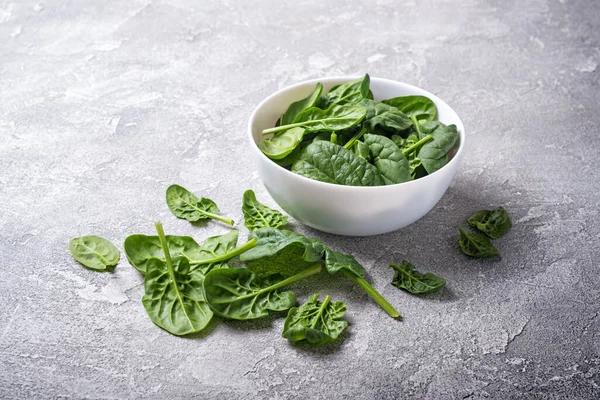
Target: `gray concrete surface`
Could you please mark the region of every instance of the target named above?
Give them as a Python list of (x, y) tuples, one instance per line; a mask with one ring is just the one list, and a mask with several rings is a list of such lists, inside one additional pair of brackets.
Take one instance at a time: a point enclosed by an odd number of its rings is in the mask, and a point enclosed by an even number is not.
[[(141, 398), (384, 399), (407, 398), (441, 399), (480, 398), (591, 399), (600, 397), (600, 274), (599, 270), (600, 138), (600, 1), (350, 1), (225, 1), (160, 0), (0, 1), (0, 362), (0, 398), (136, 399)], [(320, 233), (295, 223), (296, 230), (321, 238), (336, 249), (353, 253), (366, 267), (374, 284), (406, 316), (403, 322), (392, 321), (357, 288), (344, 278), (308, 281), (295, 290), (302, 300), (316, 290), (347, 302), (350, 327), (340, 342), (318, 349), (291, 345), (280, 337), (282, 317), (247, 323), (221, 321), (195, 337), (177, 338), (154, 326), (141, 306), (142, 278), (124, 259), (112, 274), (85, 270), (70, 257), (67, 244), (72, 237), (94, 233), (112, 240), (120, 249), (127, 234), (152, 232), (154, 220), (163, 220), (167, 232), (201, 238), (228, 231), (216, 222), (199, 228), (172, 217), (164, 202), (166, 186), (176, 182), (217, 201), (223, 213), (236, 219), (242, 238), (246, 236), (240, 209), (242, 191), (252, 187), (263, 202), (273, 205), (247, 156), (246, 121), (254, 105), (276, 89), (312, 77), (363, 73), (410, 82), (438, 94), (457, 110), (466, 125), (468, 140), (464, 161), (449, 191), (430, 214), (406, 229), (377, 237), (347, 238)], [(458, 228), (474, 210), (503, 204), (513, 216), (514, 229), (497, 243), (503, 258), (498, 261), (476, 261), (463, 256), (456, 247)], [(441, 293), (422, 298), (411, 296), (391, 286), (387, 264), (406, 257), (421, 268), (447, 277), (448, 285)]]

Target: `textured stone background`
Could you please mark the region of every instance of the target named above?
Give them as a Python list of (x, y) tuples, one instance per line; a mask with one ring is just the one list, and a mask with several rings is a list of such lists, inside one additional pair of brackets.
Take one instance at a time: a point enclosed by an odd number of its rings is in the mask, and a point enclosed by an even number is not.
[[(600, 116), (600, 1), (350, 1), (246, 1), (143, 0), (0, 2), (0, 323), (0, 398), (269, 398), (337, 398), (358, 399), (427, 398), (598, 398), (600, 394), (600, 276), (599, 272)], [(466, 125), (468, 141), (464, 161), (449, 191), (430, 214), (406, 229), (377, 237), (349, 238), (327, 235), (295, 224), (298, 231), (321, 238), (338, 250), (353, 252), (366, 267), (374, 284), (405, 314), (402, 323), (391, 320), (348, 280), (311, 280), (296, 289), (301, 301), (316, 290), (347, 302), (350, 326), (342, 341), (320, 349), (293, 346), (279, 336), (284, 319), (274, 318), (254, 323), (218, 322), (205, 333), (189, 338), (173, 337), (152, 324), (141, 305), (142, 277), (123, 260), (112, 274), (85, 270), (70, 257), (67, 244), (72, 237), (97, 233), (121, 247), (127, 234), (153, 232), (153, 220), (162, 220), (168, 232), (201, 238), (228, 231), (216, 222), (200, 228), (174, 218), (164, 204), (166, 186), (176, 182), (217, 201), (223, 213), (241, 222), (241, 194), (252, 187), (260, 199), (273, 206), (247, 155), (246, 120), (254, 105), (276, 89), (312, 77), (364, 73), (413, 83), (439, 95), (457, 110)], [(457, 229), (475, 209), (504, 205), (514, 218), (514, 229), (497, 243), (503, 255), (500, 261), (470, 260), (456, 246)], [(429, 297), (413, 297), (391, 286), (387, 264), (405, 258), (448, 279), (447, 289)], [(248, 233), (238, 221), (242, 239)]]

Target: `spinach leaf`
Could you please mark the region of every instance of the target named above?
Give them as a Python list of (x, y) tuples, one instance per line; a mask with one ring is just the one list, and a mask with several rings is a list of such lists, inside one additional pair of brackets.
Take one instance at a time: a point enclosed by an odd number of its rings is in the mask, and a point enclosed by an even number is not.
[(409, 117), (396, 108), (383, 103), (372, 101), (374, 100), (365, 99), (359, 104), (366, 108), (366, 113), (363, 124), (370, 133), (395, 133), (399, 134), (408, 130), (413, 124)]
[[(198, 268), (204, 273), (214, 268), (227, 268), (226, 262), (256, 245), (256, 240), (251, 240), (239, 247), (235, 248), (238, 238), (237, 230), (233, 230), (225, 235), (209, 237), (200, 246), (193, 238), (186, 236), (166, 236), (165, 239), (172, 257), (184, 257), (194, 269)], [(146, 273), (148, 261), (153, 258), (164, 260), (164, 249), (159, 236), (150, 236), (135, 234), (125, 239), (124, 249), (130, 264), (143, 274)]]
[(499, 256), (499, 253), (488, 238), (484, 236), (473, 234), (469, 234), (463, 229), (459, 227), (461, 235), (458, 242), (460, 247), (465, 254), (477, 258), (487, 258)]
[(297, 128), (292, 128), (285, 131), (277, 132), (273, 137), (261, 141), (259, 145), (260, 150), (268, 157), (275, 160), (279, 160), (283, 159), (295, 150), (299, 146), (303, 139), (305, 131), (303, 128), (295, 127)]
[(363, 266), (357, 262), (354, 256), (335, 251), (334, 251), (326, 247), (325, 256), (325, 266), (327, 270), (330, 274), (334, 274), (339, 271), (343, 269), (349, 269), (360, 277), (364, 277), (367, 274)]
[(403, 259), (402, 265), (392, 264), (388, 267), (395, 269), (395, 273), (391, 284), (412, 294), (426, 294), (439, 291), (446, 283), (445, 279), (429, 272), (424, 274), (416, 271), (414, 265)]
[(264, 205), (257, 201), (255, 194), (252, 190), (247, 190), (243, 196), (243, 202), (242, 209), (244, 216), (244, 224), (250, 231), (266, 227), (278, 228), (288, 224), (287, 217), (280, 212)]
[(299, 101), (293, 103), (289, 106), (287, 110), (280, 118), (275, 126), (286, 125), (291, 124), (295, 122), (297, 115), (306, 109), (316, 106), (317, 103), (320, 98), (323, 89), (323, 85), (319, 82), (316, 86), (314, 91), (307, 97)]
[(98, 236), (85, 236), (72, 239), (69, 246), (71, 254), (79, 263), (88, 268), (99, 271), (104, 271), (117, 265), (120, 259), (120, 254), (117, 248), (107, 240)]
[(379, 172), (384, 181), (387, 185), (405, 182), (411, 180), (409, 165), (407, 158), (391, 139), (384, 136), (369, 134), (363, 136), (365, 143), (369, 148), (373, 163)]
[(311, 265), (322, 260), (325, 249), (324, 243), (317, 239), (310, 239), (304, 236), (288, 230), (271, 228), (259, 228), (252, 232), (250, 237), (257, 241), (257, 246), (246, 252), (240, 256), (240, 260), (247, 263), (248, 268), (260, 276), (267, 276), (275, 274), (281, 275), (285, 277), (291, 276), (305, 269)]
[(437, 117), (437, 109), (434, 102), (425, 96), (413, 95), (415, 96), (405, 96), (384, 100), (381, 102), (394, 107), (398, 109), (409, 117), (414, 117), (418, 120), (423, 120), (434, 121)]
[(325, 106), (329, 107), (333, 105), (354, 104), (358, 104), (362, 100), (369, 97), (370, 93), (370, 78), (367, 73), (363, 78), (358, 79), (358, 80), (335, 86), (325, 95)]
[(222, 317), (241, 320), (260, 318), (268, 316), (268, 311), (284, 311), (294, 306), (296, 299), (294, 293), (290, 291), (281, 291), (280, 289), (308, 276), (319, 273), (321, 269), (321, 265), (316, 265), (286, 279), (280, 280), (273, 276), (265, 278), (260, 278), (246, 268), (224, 269), (214, 270), (207, 274), (204, 281), (204, 288), (206, 300), (214, 312)]
[(280, 126), (263, 130), (263, 135), (274, 133), (297, 127), (302, 127), (309, 131), (315, 132), (318, 131), (335, 131), (345, 129), (358, 124), (363, 120), (366, 112), (365, 108), (360, 106), (346, 106), (334, 105), (324, 110), (314, 107), (307, 109), (300, 113), (296, 118), (294, 123)]
[(455, 125), (445, 125), (440, 122), (432, 121), (418, 123), (421, 137), (425, 137), (429, 135), (434, 136), (432, 141), (422, 146), (418, 155), (426, 171), (430, 174), (438, 170), (447, 164), (448, 160), (448, 154), (455, 144), (459, 136), (457, 129)]
[(203, 294), (202, 286), (204, 275), (199, 271), (191, 270), (187, 259), (183, 257), (177, 257), (171, 260), (170, 251), (161, 224), (157, 222), (156, 226), (161, 243), (164, 250), (164, 259), (151, 258), (146, 265), (146, 274), (144, 278), (144, 285), (145, 293), (142, 299), (142, 303), (152, 321), (158, 326), (175, 335), (184, 335), (199, 332), (204, 329), (214, 314), (206, 303)]
[(360, 141), (356, 141), (353, 147), (352, 148), (352, 152), (359, 157), (365, 159), (367, 162), (371, 163), (372, 160), (369, 148), (364, 142)]
[(303, 150), (298, 159), (292, 166), (292, 172), (319, 181), (343, 185), (356, 186), (374, 186), (383, 185), (384, 181), (376, 167), (341, 146), (323, 141), (318, 141), (312, 143)]
[(499, 238), (509, 231), (512, 225), (510, 217), (504, 208), (501, 206), (493, 210), (481, 210), (477, 212), (467, 220), (470, 225), (493, 239)]
[(285, 168), (291, 166), (299, 157), (303, 149), (307, 147), (310, 142), (303, 141), (300, 145), (299, 145), (288, 155), (282, 159), (278, 160), (272, 159), (272, 161), (281, 166)]
[(215, 219), (223, 222), (231, 226), (234, 224), (234, 220), (218, 215), (219, 210), (217, 206), (212, 200), (205, 198), (200, 199), (186, 189), (178, 185), (172, 185), (167, 189), (166, 196), (167, 205), (176, 217), (192, 222), (210, 219)]
[(347, 323), (343, 318), (346, 311), (346, 307), (344, 303), (339, 301), (331, 302), (330, 296), (326, 296), (323, 302), (319, 301), (320, 294), (313, 294), (307, 301), (299, 307), (294, 307), (289, 310), (288, 315), (285, 321), (282, 336), (292, 342), (305, 341), (312, 344), (324, 344), (332, 342), (336, 339), (346, 327)]

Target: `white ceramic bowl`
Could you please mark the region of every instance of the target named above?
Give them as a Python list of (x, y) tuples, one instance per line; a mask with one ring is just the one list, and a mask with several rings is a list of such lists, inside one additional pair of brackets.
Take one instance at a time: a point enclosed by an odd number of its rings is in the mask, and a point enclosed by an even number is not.
[(451, 153), (451, 159), (447, 165), (432, 174), (416, 180), (393, 185), (368, 187), (344, 186), (317, 181), (297, 175), (274, 163), (259, 150), (258, 144), (262, 137), (263, 130), (274, 126), (276, 121), (292, 102), (305, 98), (313, 91), (317, 82), (322, 82), (324, 94), (335, 85), (358, 79), (355, 75), (310, 80), (279, 90), (262, 101), (254, 110), (249, 119), (248, 127), (251, 151), (261, 178), (267, 190), (280, 207), (300, 222), (319, 230), (340, 235), (361, 236), (380, 234), (400, 229), (416, 221), (432, 209), (444, 194), (456, 173), (465, 143), (465, 134), (463, 124), (458, 115), (440, 98), (420, 88), (396, 81), (371, 77), (371, 89), (376, 100), (409, 95), (423, 95), (433, 100), (437, 107), (439, 120), (445, 124), (455, 124), (460, 134), (458, 149)]

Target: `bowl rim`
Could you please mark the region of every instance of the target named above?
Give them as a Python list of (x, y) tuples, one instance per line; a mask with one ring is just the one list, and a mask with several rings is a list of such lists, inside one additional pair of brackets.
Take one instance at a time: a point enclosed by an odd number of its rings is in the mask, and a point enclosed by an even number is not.
[(425, 93), (424, 95), (434, 101), (434, 103), (441, 103), (445, 105), (455, 114), (458, 121), (457, 126), (459, 133), (459, 146), (456, 152), (450, 161), (443, 167), (433, 173), (421, 178), (399, 183), (389, 185), (369, 186), (359, 186), (343, 185), (315, 180), (295, 173), (279, 165), (262, 153), (255, 141), (252, 129), (253, 124), (260, 109), (273, 98), (283, 93), (311, 84), (336, 82), (342, 80), (347, 82), (358, 79), (365, 75), (343, 75), (320, 78), (315, 78), (299, 82), (280, 89), (274, 92), (262, 100), (253, 110), (248, 120), (248, 135), (252, 149), (260, 157), (278, 168), (291, 179), (300, 179), (318, 185), (323, 185), (325, 187), (356, 191), (364, 191), (388, 188), (397, 188), (402, 186), (406, 187), (412, 185), (419, 184), (423, 184), (429, 179), (443, 169), (459, 162), (465, 145), (465, 129), (461, 118), (451, 106), (439, 97), (432, 93), (419, 87), (404, 82), (391, 79), (370, 76), (371, 81), (378, 81), (385, 84), (400, 84), (410, 89), (414, 89)]

